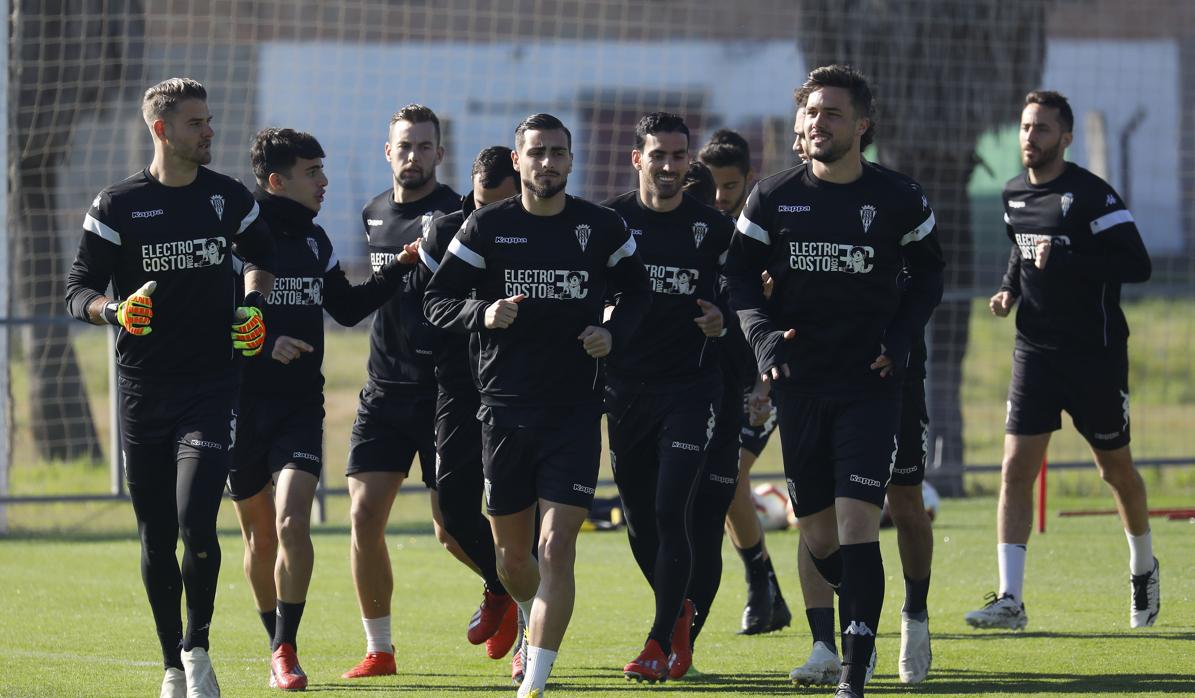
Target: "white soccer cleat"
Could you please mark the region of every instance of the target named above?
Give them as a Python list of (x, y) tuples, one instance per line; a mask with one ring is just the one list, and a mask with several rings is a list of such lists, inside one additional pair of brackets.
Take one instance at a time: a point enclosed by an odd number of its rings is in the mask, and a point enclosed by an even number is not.
[(161, 687), (160, 698), (187, 698), (187, 691), (186, 676), (184, 670), (172, 667), (166, 669)]
[(813, 643), (811, 654), (805, 663), (790, 672), (790, 679), (793, 684), (802, 686), (815, 685), (836, 685), (841, 671), (841, 662), (837, 654), (833, 651), (823, 642), (818, 641)]
[(1153, 627), (1160, 608), (1160, 565), (1155, 556), (1152, 570), (1148, 573), (1140, 575), (1131, 575), (1131, 591), (1130, 624), (1131, 628)]
[(184, 650), (180, 653), (186, 676), (187, 691), (186, 698), (219, 698), (221, 694), (207, 651), (201, 647), (196, 647), (189, 651)]
[(899, 662), (899, 676), (902, 683), (918, 683), (924, 680), (928, 674), (932, 663), (932, 654), (928, 624), (928, 617), (924, 620), (911, 619), (906, 613), (901, 613), (901, 642)]
[(967, 624), (974, 628), (990, 629), (994, 628), (1020, 630), (1026, 627), (1028, 618), (1024, 604), (1007, 594), (998, 597), (993, 593), (988, 593), (987, 602), (983, 608), (967, 613), (965, 617)]

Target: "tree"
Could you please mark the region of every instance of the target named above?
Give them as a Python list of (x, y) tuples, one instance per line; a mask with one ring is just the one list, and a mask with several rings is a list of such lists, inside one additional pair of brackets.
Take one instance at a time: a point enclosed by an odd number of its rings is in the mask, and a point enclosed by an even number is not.
[[(26, 317), (39, 321), (28, 326), (24, 353), (28, 362), (32, 433), (41, 459), (98, 458), (102, 456), (66, 322), (54, 322), (62, 317), (67, 254), (73, 254), (78, 228), (72, 229), (70, 244), (65, 244), (58, 229), (55, 195), (59, 169), (66, 159), (71, 137), (81, 115), (95, 116), (105, 108), (109, 100), (122, 98), (121, 85), (139, 83), (138, 71), (144, 40), (142, 9), (137, 0), (23, 0), (13, 3), (11, 26), (12, 137), (10, 179), (17, 218), (13, 231), (13, 304)], [(71, 208), (82, 212), (88, 202), (76, 202)]]
[(835, 63), (850, 64), (871, 77), (879, 106), (876, 136), (879, 161), (920, 181), (932, 201), (946, 259), (946, 296), (937, 310), (927, 337), (930, 347), (927, 388), (931, 426), (931, 461), (951, 470), (930, 476), (945, 494), (962, 494), (963, 420), (961, 405), (962, 362), (966, 352), (972, 297), (977, 295), (970, 204), (966, 188), (977, 161), (975, 144), (984, 132), (1017, 120), (1024, 94), (1039, 84), (1045, 55), (1046, 2), (1035, 0), (802, 0), (798, 21), (798, 39), (809, 67)]

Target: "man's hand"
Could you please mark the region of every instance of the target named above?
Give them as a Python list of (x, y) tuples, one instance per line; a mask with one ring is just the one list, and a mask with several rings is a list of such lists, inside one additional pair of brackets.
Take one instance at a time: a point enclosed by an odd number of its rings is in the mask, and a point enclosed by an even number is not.
[(719, 337), (722, 333), (724, 325), (724, 321), (722, 313), (718, 306), (702, 299), (697, 299), (696, 302), (704, 313), (693, 320), (707, 337)]
[(1044, 270), (1046, 266), (1051, 249), (1051, 237), (1042, 235), (1038, 237), (1036, 242), (1035, 267), (1040, 270)]
[(285, 365), (301, 357), (302, 354), (311, 352), (315, 349), (311, 345), (301, 340), (287, 336), (279, 336), (275, 341), (271, 356), (274, 359)]
[(882, 353), (873, 362), (869, 367), (873, 370), (879, 370), (882, 378), (885, 378), (892, 374), (893, 370), (893, 364), (890, 358)]
[(762, 291), (765, 298), (770, 300), (774, 289), (774, 280), (767, 270), (761, 272)]
[(588, 355), (594, 358), (602, 358), (608, 355), (612, 349), (612, 336), (610, 332), (604, 328), (590, 325), (586, 327), (578, 337)]
[(750, 427), (759, 427), (766, 423), (773, 410), (770, 394), (770, 385), (761, 380), (756, 382), (747, 399), (747, 407)]
[[(781, 363), (760, 375), (760, 380), (765, 384), (769, 384), (773, 381), (778, 380), (782, 377), (790, 377), (791, 373), (787, 363)], [(782, 334), (782, 341), (791, 341), (796, 335), (795, 329), (790, 328)]]
[(236, 308), (231, 335), (234, 349), (240, 350), (245, 357), (252, 357), (260, 354), (265, 343), (266, 333), (261, 307), (264, 303), (264, 295), (258, 291), (250, 291), (246, 295), (242, 306)]
[(1011, 292), (1002, 290), (993, 295), (989, 302), (989, 306), (991, 313), (997, 317), (1007, 317), (1012, 307), (1015, 303), (1016, 299)]
[(397, 262), (404, 265), (414, 265), (419, 260), (419, 247), (423, 238), (419, 238), (414, 241), (404, 245), (403, 250), (396, 258)]
[(153, 313), (152, 293), (156, 290), (156, 281), (151, 280), (142, 285), (137, 291), (118, 304), (109, 304), (109, 308), (105, 309), (105, 319), (110, 323), (121, 327), (130, 334), (134, 336), (144, 336), (153, 332), (150, 326)]
[(517, 317), (519, 303), (526, 299), (526, 295), (521, 293), (514, 296), (498, 300), (486, 307), (484, 318), (484, 324), (487, 329), (504, 329), (510, 327)]

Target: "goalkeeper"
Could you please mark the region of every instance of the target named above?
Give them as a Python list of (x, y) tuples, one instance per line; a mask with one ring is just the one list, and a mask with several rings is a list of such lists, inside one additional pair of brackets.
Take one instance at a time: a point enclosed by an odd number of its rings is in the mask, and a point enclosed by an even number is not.
[[(84, 219), (82, 239), (68, 278), (66, 300), (71, 315), (92, 324), (111, 324), (120, 328), (116, 346), (120, 425), (125, 473), (141, 540), (141, 569), (165, 664), (161, 697), (220, 695), (207, 650), (221, 557), (216, 532), (216, 520), (230, 463), (238, 387), (238, 360), (263, 361), (260, 355), (266, 337), (260, 307), (273, 286), (274, 243), (250, 192), (234, 179), (209, 170), (213, 130), (204, 87), (192, 79), (171, 78), (145, 91), (141, 111), (153, 137), (154, 157), (149, 167), (100, 192)], [(257, 268), (245, 275), (246, 302), (235, 308), (233, 252)], [(185, 635), (179, 605), (185, 587), (187, 622)], [(175, 552), (180, 531), (184, 547), (181, 568)], [(104, 295), (110, 283), (117, 298)]]

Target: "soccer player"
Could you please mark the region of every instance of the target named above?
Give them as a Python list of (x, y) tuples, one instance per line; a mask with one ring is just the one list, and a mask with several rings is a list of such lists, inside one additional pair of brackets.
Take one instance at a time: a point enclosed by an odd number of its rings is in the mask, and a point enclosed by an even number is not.
[[(171, 698), (219, 696), (220, 692), (207, 651), (221, 557), (215, 525), (232, 451), (238, 387), (237, 354), (259, 355), (266, 335), (260, 308), (273, 283), (274, 243), (251, 194), (235, 180), (207, 169), (214, 135), (205, 87), (191, 79), (171, 78), (145, 90), (141, 112), (153, 138), (154, 156), (148, 168), (98, 193), (84, 219), (82, 240), (68, 277), (66, 300), (70, 313), (81, 321), (120, 327), (116, 346), (123, 462), (141, 542), (141, 569), (166, 669), (160, 694)], [(242, 305), (236, 308), (232, 252), (257, 267), (244, 278), (247, 291)], [(184, 635), (179, 605), (186, 588), (187, 627)], [(181, 531), (183, 546), (181, 571), (174, 552)], [(110, 282), (116, 298), (104, 295)], [(215, 255), (203, 251), (215, 244)]]
[[(774, 410), (766, 387), (758, 378), (751, 349), (744, 338), (735, 318), (728, 325), (723, 368), (725, 376), (751, 376), (745, 384), (734, 388), (740, 395), (734, 415), (721, 416), (722, 421), (733, 419), (740, 424), (737, 486), (726, 519), (726, 527), (744, 565), (748, 587), (747, 600), (743, 611), (740, 633), (750, 635), (778, 630), (791, 624), (791, 613), (781, 591), (753, 503), (750, 470), (765, 447), (775, 426)], [(749, 145), (741, 135), (730, 129), (719, 129), (699, 153), (699, 158), (710, 170), (716, 182), (715, 206), (735, 220), (740, 215), (747, 198), (747, 189), (756, 177), (751, 165)], [(711, 462), (720, 461), (722, 449), (712, 451)], [(762, 418), (752, 419), (752, 412)]]
[(1153, 555), (1145, 486), (1133, 463), (1130, 446), (1127, 340), (1129, 332), (1120, 304), (1120, 284), (1148, 281), (1152, 265), (1132, 216), (1119, 195), (1102, 179), (1064, 158), (1073, 136), (1074, 115), (1065, 96), (1053, 91), (1029, 92), (1021, 116), (1020, 149), (1026, 172), (1007, 182), (1003, 194), (1006, 228), (1013, 245), (1001, 288), (990, 300), (990, 310), (996, 317), (1006, 317), (1019, 299), (1012, 374), (1009, 390), (998, 519), (999, 595), (991, 594), (989, 603), (964, 617), (971, 627), (1022, 629), (1028, 624), (1022, 589), (1027, 548), (1032, 522), (1032, 486), (1053, 432), (1061, 427), (1060, 412), (1065, 409), (1090, 446), (1101, 477), (1112, 489), (1130, 547), (1130, 628), (1153, 626), (1160, 608), (1158, 560)]
[[(494, 659), (504, 658), (518, 637), (518, 609), (499, 579), (490, 524), (479, 508), (483, 493), (481, 424), (476, 415), (480, 404), (469, 357), (469, 338), (459, 333), (440, 331), (435, 356), (435, 373), (439, 387), (436, 409), (435, 430), (437, 460), (436, 487), (444, 529), (467, 555), (469, 567), (483, 579), (485, 587), (483, 604), (470, 622), (466, 638), (474, 644), (485, 643), (487, 655)], [(414, 281), (414, 293), (423, 294), (453, 238), (473, 210), (519, 194), (520, 180), (512, 162), (511, 148), (492, 145), (481, 151), (472, 164), (472, 191), (463, 197), (461, 210), (436, 219), (430, 232), (419, 247), (420, 262)], [(512, 672), (521, 681), (523, 657), (516, 652)]]
[[(394, 500), (418, 453), (425, 485), (430, 489), (437, 536), (459, 560), (465, 555), (443, 530), (434, 486), (436, 385), (433, 361), (432, 334), (422, 312), (420, 295), (409, 289), (409, 278), (403, 278), (398, 294), (385, 303), (375, 315), (371, 328), (367, 381), (361, 392), (357, 416), (352, 429), (346, 473), (351, 504), (351, 567), (367, 642), (365, 658), (341, 677), (350, 678), (395, 674), (390, 615), (393, 578), (384, 532)], [(434, 219), (460, 208), (460, 195), (437, 181), (436, 169), (444, 157), (438, 116), (428, 107), (411, 103), (392, 115), (384, 151), (393, 175), (392, 186), (365, 205), (362, 216), (374, 272), (430, 232)]]
[[(653, 683), (669, 679), (670, 665), (682, 676), (692, 663), (689, 631), (695, 611), (704, 614), (709, 608), (696, 608), (686, 597), (693, 568), (694, 520), (711, 513), (693, 509), (720, 403), (722, 386), (715, 339), (723, 334), (723, 313), (718, 304), (719, 278), (734, 227), (723, 215), (682, 192), (690, 155), (689, 130), (679, 115), (653, 111), (637, 123), (631, 161), (638, 174), (638, 188), (603, 203), (618, 212), (631, 230), (651, 282), (653, 297), (648, 315), (623, 352), (608, 357), (605, 404), (614, 478), (624, 507), (632, 553), (655, 595), (654, 619), (641, 654), (623, 668), (624, 676)], [(720, 527), (722, 515), (713, 519)]]
[(268, 128), (257, 133), (249, 155), (258, 187), (254, 196), (275, 240), (277, 279), (267, 300), (272, 332), (265, 348), (272, 360), (256, 362), (242, 374), (237, 442), (228, 482), (245, 542), (244, 569), (271, 643), (271, 685), (286, 690), (301, 690), (308, 684), (297, 658), (297, 632), (303, 613), (314, 560), (310, 530), (311, 509), (323, 462), (323, 404), (324, 308), (340, 325), (353, 326), (395, 294), (407, 266), (415, 262), (415, 244), (358, 287), (349, 284), (325, 231), (312, 221), (320, 210), (328, 182), (323, 166), (324, 149), (312, 135), (289, 129)]
[[(802, 128), (811, 161), (759, 182), (740, 217), (727, 264), (732, 303), (755, 350), (761, 378), (772, 385), (778, 413), (786, 478), (804, 541), (826, 581), (838, 586), (844, 660), (836, 697), (863, 696), (867, 665), (873, 650), (884, 593), (884, 571), (878, 542), (880, 509), (897, 451), (901, 384), (911, 347), (941, 297), (943, 261), (934, 230), (934, 216), (919, 186), (905, 176), (867, 164), (860, 157), (860, 139), (871, 126), (873, 102), (868, 82), (850, 67), (828, 66), (813, 70), (805, 84), (810, 89)], [(765, 302), (759, 276), (766, 269), (774, 281), (773, 298)], [(864, 250), (864, 265), (850, 265), (848, 256), (855, 247)], [(903, 293), (896, 284), (903, 268), (909, 271)]]
[[(626, 351), (650, 301), (650, 288), (632, 236), (616, 213), (564, 193), (572, 162), (571, 133), (555, 116), (535, 113), (516, 127), (514, 163), (521, 177), (521, 196), (475, 210), (455, 237), (426, 291), (424, 305), (427, 317), (439, 327), (478, 334), (471, 358), (479, 373), (486, 510), (491, 514), (499, 576), (530, 621), (527, 667), (518, 696), (541, 696), (574, 606), (576, 538), (591, 504), (598, 475), (600, 443), (600, 358)], [(531, 556), (537, 503), (541, 518), (538, 562)], [(566, 294), (568, 274), (576, 272), (583, 280), (580, 294)], [(602, 322), (603, 306), (608, 297), (617, 302), (609, 320)]]

